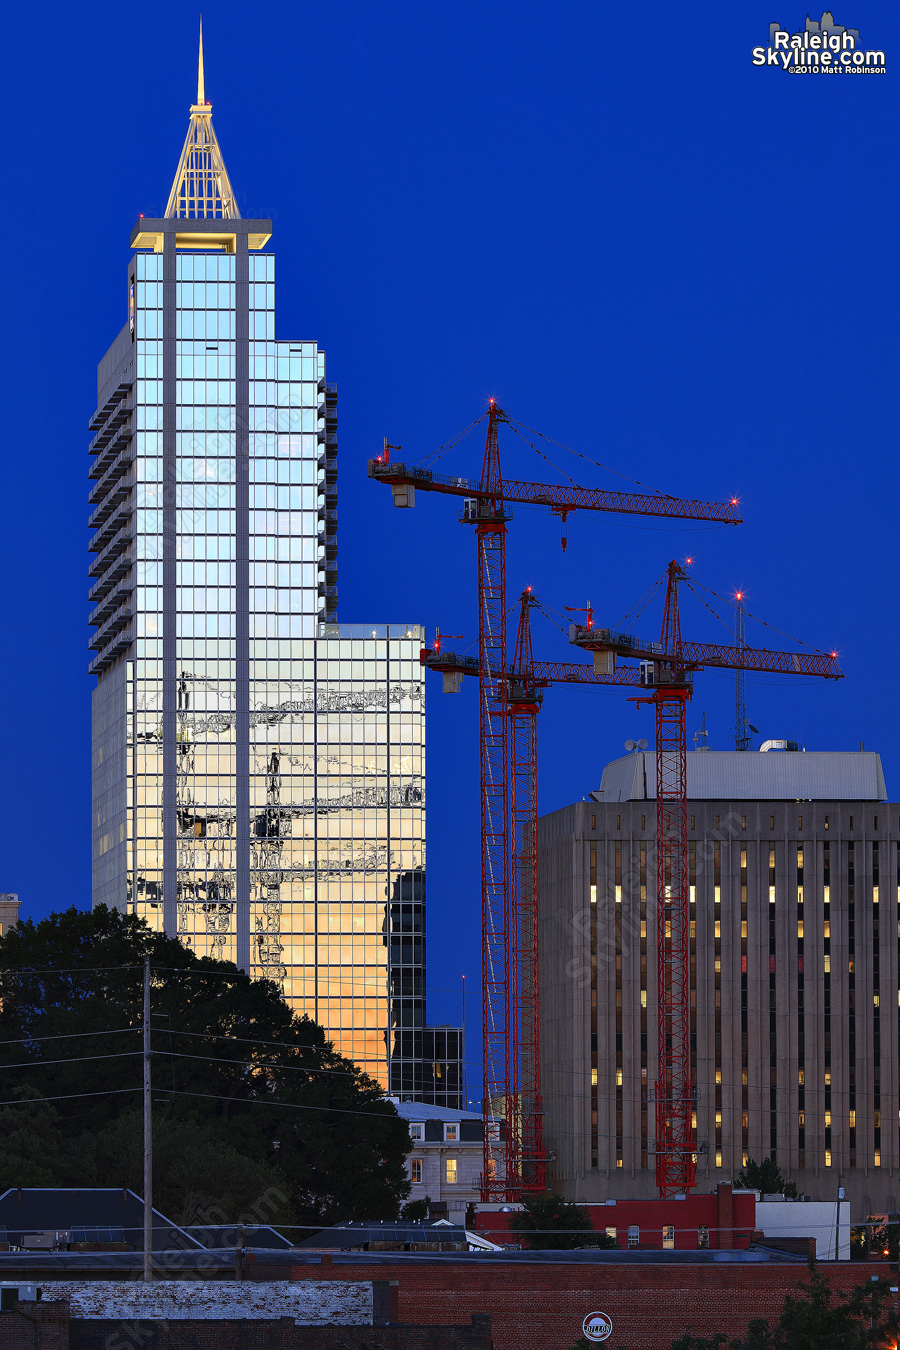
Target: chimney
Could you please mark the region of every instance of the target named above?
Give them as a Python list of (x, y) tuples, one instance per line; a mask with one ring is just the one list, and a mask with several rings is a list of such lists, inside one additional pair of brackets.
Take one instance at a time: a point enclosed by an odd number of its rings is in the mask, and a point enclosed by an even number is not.
[(732, 1249), (734, 1244), (733, 1194), (733, 1187), (731, 1182), (719, 1182), (716, 1189), (717, 1211), (718, 1245), (719, 1249), (728, 1250)]

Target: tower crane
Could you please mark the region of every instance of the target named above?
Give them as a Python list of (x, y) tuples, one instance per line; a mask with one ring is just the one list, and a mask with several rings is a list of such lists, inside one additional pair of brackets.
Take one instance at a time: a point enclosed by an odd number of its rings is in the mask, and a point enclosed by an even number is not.
[[(482, 864), (481, 871), (483, 1031), (482, 1039), (483, 1081), (482, 1097), (485, 1135), (494, 1137), (491, 1115), (493, 1103), (510, 1101), (519, 1050), (511, 1002), (509, 904), (510, 872), (510, 740), (507, 663), (505, 549), (510, 502), (544, 506), (564, 518), (576, 509), (740, 524), (735, 498), (728, 502), (684, 500), (661, 494), (623, 493), (581, 487), (502, 479), (498, 432), (500, 423), (515, 424), (492, 398), (489, 404), (481, 478), (477, 482), (391, 461), (391, 452), (401, 449), (385, 442), (383, 456), (368, 461), (367, 476), (392, 488), (395, 507), (414, 507), (416, 489), (464, 498), (461, 520), (475, 529), (478, 562), (480, 763)], [(483, 1182), (485, 1198), (506, 1198), (521, 1173), (520, 1160), (506, 1155), (504, 1168), (486, 1167)]]
[(687, 820), (686, 706), (692, 695), (692, 674), (707, 667), (843, 678), (834, 653), (779, 651), (746, 647), (683, 642), (681, 633), (677, 588), (688, 576), (675, 560), (669, 564), (661, 636), (658, 642), (641, 641), (629, 634), (575, 624), (569, 629), (572, 644), (594, 652), (595, 665), (602, 669), (614, 668), (618, 655), (641, 659), (641, 679), (650, 694), (634, 701), (656, 706), (657, 900), (658, 1065), (656, 1091), (656, 1180), (661, 1198), (687, 1192), (695, 1183), (695, 1144), (693, 1122), (696, 1097), (690, 1057), (689, 922)]
[[(541, 603), (529, 587), (520, 596), (519, 622), (512, 663), (507, 672), (512, 802), (509, 923), (511, 939), (509, 959), (510, 1026), (515, 1030), (519, 1052), (511, 1064), (511, 1082), (501, 1109), (505, 1118), (505, 1137), (491, 1119), (491, 1129), (485, 1132), (484, 1176), (505, 1177), (505, 1199), (517, 1199), (522, 1193), (543, 1191), (546, 1181), (542, 1100), (540, 1083), (537, 920), (538, 912), (537, 831), (537, 718), (546, 688), (553, 684), (640, 687), (640, 668), (620, 665), (610, 674), (598, 673), (590, 663), (534, 662), (531, 634), (531, 613)], [(445, 692), (459, 692), (462, 676), (478, 676), (478, 659), (442, 650), (437, 637), (434, 648), (423, 648), (419, 657), (426, 667), (442, 674)]]

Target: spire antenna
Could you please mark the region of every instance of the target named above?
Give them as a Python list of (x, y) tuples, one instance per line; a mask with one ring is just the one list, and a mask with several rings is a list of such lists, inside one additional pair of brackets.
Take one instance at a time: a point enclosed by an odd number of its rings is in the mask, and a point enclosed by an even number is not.
[(200, 17), (199, 36), (198, 77), (197, 102), (197, 106), (205, 105), (204, 71), (203, 48), (202, 15)]
[(190, 123), (165, 212), (165, 218), (193, 218), (238, 219), (240, 214), (212, 123), (211, 105), (206, 101), (203, 50), (202, 15), (199, 32), (197, 102), (190, 108)]

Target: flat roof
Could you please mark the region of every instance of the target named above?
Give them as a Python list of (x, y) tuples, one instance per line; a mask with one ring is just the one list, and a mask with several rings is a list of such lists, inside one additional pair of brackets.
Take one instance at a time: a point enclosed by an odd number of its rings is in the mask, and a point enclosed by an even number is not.
[[(689, 799), (740, 801), (886, 801), (887, 795), (880, 755), (870, 751), (780, 751), (752, 752), (699, 750), (687, 752), (687, 795)], [(640, 751), (612, 761), (603, 769), (600, 788), (590, 794), (599, 803), (656, 799), (656, 756), (654, 751)]]

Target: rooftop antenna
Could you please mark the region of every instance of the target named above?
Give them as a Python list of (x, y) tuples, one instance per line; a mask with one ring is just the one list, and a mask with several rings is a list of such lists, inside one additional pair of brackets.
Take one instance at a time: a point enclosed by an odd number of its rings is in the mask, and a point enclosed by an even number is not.
[[(742, 666), (735, 669), (735, 711), (734, 742), (736, 751), (750, 751), (752, 740), (746, 718), (745, 695), (745, 671)], [(744, 619), (744, 593), (738, 590), (735, 594), (736, 605), (735, 624), (735, 645), (740, 651), (746, 647)]]
[(693, 737), (695, 751), (709, 751), (709, 732), (707, 726), (707, 715), (705, 710), (701, 715), (701, 724), (700, 729), (694, 732)]

